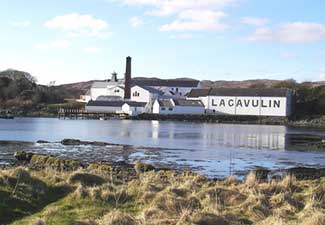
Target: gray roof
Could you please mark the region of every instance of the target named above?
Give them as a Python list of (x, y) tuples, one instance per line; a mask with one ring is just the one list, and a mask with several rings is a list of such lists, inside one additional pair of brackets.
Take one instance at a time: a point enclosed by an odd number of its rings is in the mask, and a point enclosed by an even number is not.
[(109, 86), (119, 86), (124, 85), (124, 80), (118, 80), (117, 82), (111, 81), (101, 81), (103, 82), (98, 81), (93, 83), (91, 87), (94, 88), (107, 88)]
[[(143, 87), (157, 87), (161, 86), (172, 87), (191, 87), (193, 88), (198, 86), (199, 82), (200, 81), (194, 80), (174, 79), (168, 79), (166, 80), (154, 78), (151, 79), (149, 78), (147, 79), (133, 79), (132, 82), (133, 85), (137, 85)], [(109, 86), (117, 86), (124, 85), (124, 79), (121, 79), (117, 81), (118, 82), (112, 81), (95, 82), (92, 84), (92, 88), (105, 88)]]
[(98, 97), (97, 97), (96, 101), (122, 101), (122, 97), (118, 96), (102, 95)]
[(208, 96), (210, 91), (210, 89), (192, 89), (187, 95), (187, 97), (199, 97)]
[(171, 101), (171, 99), (160, 99), (158, 100), (160, 107), (174, 107), (174, 106)]
[(157, 89), (147, 86), (144, 86), (136, 85), (150, 92), (151, 93), (156, 94), (163, 95), (163, 92)]
[(263, 89), (251, 88), (213, 88), (209, 89), (194, 89), (186, 96), (190, 98), (196, 97), (213, 96), (235, 96), (252, 97), (256, 96), (257, 97), (285, 97), (290, 93), (290, 89), (280, 88), (267, 88)]
[(156, 79), (133, 79), (132, 82), (134, 85), (145, 86), (149, 86), (153, 87), (156, 86), (175, 87), (191, 87), (193, 88), (198, 86), (199, 82), (200, 81), (194, 80), (175, 79), (160, 79), (154, 78)]
[(177, 99), (173, 99), (174, 102), (176, 106), (185, 106), (200, 107), (204, 107), (203, 103), (199, 100), (193, 100)]
[(257, 97), (285, 97), (288, 95), (289, 89), (279, 88), (267, 88), (263, 89), (247, 88), (219, 88), (217, 89), (211, 89), (209, 93), (210, 96), (243, 96), (248, 97), (252, 96), (252, 97), (256, 96)]
[(92, 88), (106, 88), (109, 84), (109, 82), (94, 82), (91, 87)]
[(122, 101), (89, 101), (87, 105), (88, 106), (100, 106), (115, 107), (120, 107), (126, 102)]
[(143, 102), (139, 102), (129, 101), (130, 102), (126, 102), (124, 103), (130, 105), (128, 106), (137, 107), (145, 107), (147, 103)]

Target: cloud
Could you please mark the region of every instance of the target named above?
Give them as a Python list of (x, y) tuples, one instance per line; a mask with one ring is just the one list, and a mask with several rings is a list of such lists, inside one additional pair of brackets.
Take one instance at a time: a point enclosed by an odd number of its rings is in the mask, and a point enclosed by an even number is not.
[(203, 36), (201, 35), (197, 35), (189, 33), (182, 33), (180, 34), (174, 34), (170, 35), (170, 38), (173, 39), (196, 39), (203, 38)]
[(226, 29), (228, 26), (220, 22), (220, 20), (226, 17), (226, 14), (222, 12), (218, 12), (210, 10), (188, 10), (181, 12), (178, 16), (178, 18), (174, 21), (168, 24), (164, 25), (160, 28), (160, 31), (167, 32), (187, 32), (208, 31), (218, 31)]
[(144, 23), (143, 19), (139, 17), (132, 17), (131, 19), (130, 17), (129, 23), (132, 27), (137, 28), (143, 25)]
[(107, 30), (109, 25), (106, 21), (99, 19), (95, 18), (91, 15), (81, 15), (77, 13), (68, 14), (61, 16), (57, 16), (45, 22), (44, 25), (45, 27), (53, 29), (57, 29), (67, 33), (69, 37), (85, 37), (83, 36), (90, 37), (102, 38), (106, 38), (111, 34)]
[(314, 23), (304, 22), (295, 22), (291, 23), (286, 23), (278, 25), (272, 28), (268, 27), (258, 27), (255, 31), (247, 40), (256, 42), (261, 41), (265, 41), (287, 43), (293, 43), (297, 44), (302, 43), (309, 43), (325, 41), (325, 24)]
[(291, 52), (285, 52), (281, 53), (280, 57), (283, 59), (290, 60), (297, 59), (298, 57), (299, 56), (295, 53)]
[(225, 7), (236, 3), (243, 0), (112, 0), (110, 1), (121, 2), (126, 5), (133, 6), (144, 6), (146, 10), (147, 15), (155, 16), (159, 16), (170, 17), (174, 20), (165, 24), (160, 27), (159, 30), (165, 32), (183, 32), (214, 31), (218, 31), (223, 30), (228, 27), (225, 23), (221, 23), (221, 19), (225, 18), (226, 16), (222, 9), (226, 8)]
[(23, 20), (25, 21), (15, 21), (10, 23), (11, 25), (11, 26), (19, 28), (26, 28), (30, 26), (31, 24), (31, 22), (27, 20)]
[(264, 18), (247, 17), (243, 17), (245, 18), (242, 18), (240, 22), (243, 24), (253, 26), (260, 27), (264, 26), (268, 23), (268, 19)]
[(101, 49), (96, 47), (87, 47), (89, 48), (84, 48), (84, 52), (90, 54), (97, 54), (101, 52)]
[(37, 49), (45, 50), (54, 49), (65, 49), (70, 47), (70, 41), (66, 40), (58, 40), (54, 41), (45, 43), (40, 43), (35, 45), (34, 47)]
[(154, 15), (165, 16), (173, 14), (176, 14), (185, 10), (214, 10), (219, 9), (239, 1), (237, 0), (182, 0), (167, 0), (169, 1), (163, 0), (118, 0), (121, 2), (128, 5), (137, 5), (150, 6), (155, 8), (148, 12)]

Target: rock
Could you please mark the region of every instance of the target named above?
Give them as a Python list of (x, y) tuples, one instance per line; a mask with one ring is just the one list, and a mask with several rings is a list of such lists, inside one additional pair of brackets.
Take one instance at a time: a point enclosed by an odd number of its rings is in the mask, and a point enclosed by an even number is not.
[(27, 153), (24, 151), (19, 151), (14, 153), (14, 157), (19, 161), (30, 162), (30, 161), (34, 154), (32, 153)]
[(58, 170), (63, 170), (67, 171), (76, 170), (80, 168), (80, 167), (84, 167), (81, 162), (74, 160), (66, 160), (55, 157), (43, 155), (34, 154), (31, 158), (30, 160), (30, 164), (33, 166), (40, 168), (46, 168), (46, 167)]
[(325, 176), (325, 168), (320, 169), (303, 167), (297, 167), (295, 168), (291, 168), (286, 171), (287, 174), (295, 177), (299, 180), (310, 179), (318, 179)]
[(35, 143), (42, 144), (49, 143), (51, 142), (43, 140), (39, 140)]
[(253, 170), (250, 172), (253, 173), (255, 175), (255, 179), (259, 181), (264, 181), (268, 180), (268, 175), (270, 171), (266, 169), (260, 168)]
[(65, 139), (61, 141), (61, 144), (64, 145), (81, 145), (82, 143), (80, 140), (76, 139)]
[(137, 174), (139, 174), (150, 171), (155, 170), (155, 168), (151, 165), (139, 162), (137, 162), (134, 167), (135, 171), (136, 169)]

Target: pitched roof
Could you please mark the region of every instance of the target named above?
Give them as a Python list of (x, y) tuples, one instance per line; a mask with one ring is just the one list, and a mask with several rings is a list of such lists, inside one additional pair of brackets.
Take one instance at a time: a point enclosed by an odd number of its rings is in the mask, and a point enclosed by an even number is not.
[(196, 98), (194, 97), (199, 97), (208, 96), (210, 91), (210, 89), (192, 89), (187, 95), (187, 97), (191, 97), (189, 98), (193, 97)]
[(156, 86), (175, 87), (197, 87), (199, 83), (199, 81), (195, 80), (191, 80), (173, 79), (165, 79), (167, 80), (159, 79), (133, 79), (132, 82), (134, 85), (145, 86), (152, 86), (150, 87)]
[(263, 89), (251, 88), (212, 88), (208, 89), (192, 89), (190, 93), (186, 97), (192, 98), (208, 96), (234, 96), (253, 97), (255, 96), (260, 97), (286, 97), (290, 91), (290, 89), (280, 88), (267, 88)]
[(140, 102), (128, 101), (130, 102), (126, 102), (124, 103), (130, 105), (128, 106), (137, 107), (145, 107), (147, 103), (145, 102)]
[(119, 86), (124, 85), (124, 80), (118, 80), (117, 82), (113, 81), (98, 81), (93, 83), (91, 87), (92, 88), (107, 88), (109, 86)]
[(160, 99), (158, 100), (160, 107), (169, 107), (167, 108), (171, 107), (175, 107), (174, 106), (171, 101), (171, 99)]
[(173, 99), (174, 102), (176, 106), (185, 106), (200, 107), (204, 107), (203, 103), (199, 100), (193, 100), (177, 99)]
[(87, 105), (88, 106), (100, 106), (115, 107), (120, 107), (126, 102), (122, 101), (89, 101)]
[(155, 88), (154, 88), (147, 86), (134, 85), (133, 87), (136, 86), (138, 86), (150, 92), (151, 93), (162, 95), (163, 93), (163, 92)]
[(248, 88), (218, 88), (216, 89), (211, 89), (209, 93), (210, 96), (243, 96), (247, 97), (251, 96), (264, 97), (286, 97), (289, 91), (289, 89), (279, 88), (268, 88), (264, 89)]

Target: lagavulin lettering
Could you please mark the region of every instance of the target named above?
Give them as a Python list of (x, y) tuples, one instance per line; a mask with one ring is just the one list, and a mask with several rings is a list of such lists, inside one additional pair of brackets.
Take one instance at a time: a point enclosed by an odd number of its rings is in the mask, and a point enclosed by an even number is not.
[(233, 106), (240, 107), (252, 107), (257, 108), (255, 107), (270, 108), (280, 108), (281, 106), (281, 101), (279, 100), (273, 99), (275, 100), (264, 100), (254, 99), (256, 100), (248, 99), (240, 99), (236, 101), (236, 104), (234, 99), (224, 100), (226, 99), (220, 99), (219, 104), (218, 103), (216, 99), (212, 99), (211, 105), (215, 107), (235, 107)]

